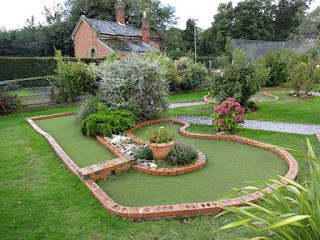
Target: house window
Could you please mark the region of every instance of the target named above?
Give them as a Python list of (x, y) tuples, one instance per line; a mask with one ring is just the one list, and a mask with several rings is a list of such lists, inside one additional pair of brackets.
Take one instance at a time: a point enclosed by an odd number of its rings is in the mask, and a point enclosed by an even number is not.
[(96, 57), (96, 53), (95, 49), (91, 49), (91, 58), (95, 58)]

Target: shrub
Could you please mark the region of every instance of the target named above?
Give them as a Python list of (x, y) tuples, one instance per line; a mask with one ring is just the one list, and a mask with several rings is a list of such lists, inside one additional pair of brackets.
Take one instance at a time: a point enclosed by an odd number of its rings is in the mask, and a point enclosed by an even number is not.
[(152, 126), (149, 130), (148, 129), (147, 136), (148, 142), (153, 143), (168, 143), (173, 140), (174, 140), (174, 134), (173, 134), (169, 132), (163, 127)]
[(295, 92), (298, 96), (308, 94), (316, 85), (319, 82), (320, 78), (320, 69), (318, 63), (313, 60), (309, 59), (306, 63), (304, 62), (299, 62), (291, 63), (290, 66), (290, 71), (289, 78), (293, 88)]
[(99, 89), (103, 103), (111, 110), (124, 109), (132, 111), (142, 120), (154, 119), (157, 118), (168, 108), (169, 104), (167, 97), (169, 88), (168, 84), (164, 77), (164, 71), (159, 61), (146, 57), (130, 57), (126, 58), (116, 59), (113, 61), (107, 61), (100, 64), (97, 70), (101, 78)]
[(168, 163), (174, 166), (179, 166), (189, 164), (195, 161), (195, 160), (198, 156), (198, 153), (189, 145), (185, 143), (181, 142), (176, 142), (174, 147), (169, 154), (167, 160)]
[(213, 124), (215, 125), (215, 129), (219, 131), (224, 130), (231, 131), (236, 129), (239, 127), (239, 123), (244, 123), (243, 116), (245, 112), (245, 109), (238, 103), (232, 98), (228, 98), (228, 99), (224, 101), (221, 105), (217, 105), (214, 109), (214, 113), (211, 117), (213, 118)]
[(8, 115), (9, 114), (13, 113), (18, 109), (20, 108), (19, 101), (17, 98), (17, 94), (13, 95), (10, 95), (4, 92), (1, 92), (0, 90), (0, 116)]
[(267, 53), (265, 57), (264, 62), (265, 67), (269, 68), (270, 70), (270, 78), (266, 81), (265, 86), (269, 87), (272, 86), (277, 86), (281, 84), (282, 83), (286, 82), (289, 74), (288, 65), (288, 61), (289, 57), (288, 54), (284, 54), (280, 49), (275, 55), (274, 53), (274, 49), (270, 48)]
[(139, 152), (133, 157), (136, 159), (140, 159), (153, 160), (153, 157), (152, 152), (149, 148), (148, 146), (143, 146), (145, 147), (140, 148)]
[(57, 69), (54, 71), (57, 73), (57, 77), (54, 78), (55, 80), (54, 84), (57, 84), (59, 88), (59, 95), (58, 97), (60, 102), (66, 102), (75, 101), (77, 97), (87, 92), (91, 92), (93, 87), (93, 83), (97, 78), (96, 72), (94, 69), (94, 64), (90, 64), (89, 66), (83, 62), (81, 62), (79, 58), (75, 61), (73, 61), (68, 58), (63, 58), (61, 51), (56, 51), (55, 59), (57, 62)]
[(204, 65), (200, 63), (196, 63), (191, 59), (184, 57), (183, 57), (174, 62), (177, 69), (178, 81), (178, 83), (175, 90), (191, 90), (195, 88), (206, 80), (205, 75), (206, 69)]
[(89, 99), (88, 99), (80, 106), (78, 111), (77, 113), (76, 122), (79, 123), (80, 123), (89, 116), (98, 112), (98, 107), (100, 103), (101, 105), (101, 99), (100, 101), (99, 97), (93, 97)]
[(224, 101), (229, 97), (231, 97), (241, 104), (244, 107), (248, 101), (255, 93), (259, 91), (260, 87), (268, 80), (270, 70), (266, 68), (261, 64), (257, 64), (249, 56), (248, 60), (244, 51), (237, 49), (233, 54), (233, 64), (229, 64), (226, 69), (224, 73), (221, 74), (221, 76), (214, 75), (212, 81), (210, 85), (210, 91), (214, 98), (220, 102)]
[(130, 111), (123, 110), (119, 110), (115, 111), (104, 110), (104, 111), (93, 114), (88, 117), (82, 121), (81, 126), (81, 132), (85, 135), (92, 137), (97, 135), (101, 135), (109, 137), (113, 134), (117, 134), (135, 126), (135, 122), (136, 118)]
[[(243, 202), (249, 206), (239, 207), (227, 207), (223, 214), (224, 215), (228, 212), (237, 213), (240, 220), (237, 222), (231, 223), (221, 228), (224, 229), (235, 227), (242, 225), (255, 231), (265, 237), (256, 239), (297, 239), (301, 240), (308, 239), (320, 239), (320, 214), (319, 210), (320, 188), (320, 158), (317, 158), (308, 139), (307, 139), (309, 151), (307, 155), (303, 152), (286, 149), (295, 153), (308, 159), (309, 161), (311, 180), (303, 183), (299, 184), (293, 180), (281, 177), (281, 181), (275, 178), (270, 180), (265, 183), (272, 190), (271, 194), (261, 190), (265, 204), (262, 205), (249, 202)], [(250, 195), (247, 190), (256, 191), (260, 189), (250, 186), (249, 187), (234, 191)], [(279, 184), (281, 187), (277, 189), (272, 184)], [(286, 185), (283, 181), (287, 182)]]

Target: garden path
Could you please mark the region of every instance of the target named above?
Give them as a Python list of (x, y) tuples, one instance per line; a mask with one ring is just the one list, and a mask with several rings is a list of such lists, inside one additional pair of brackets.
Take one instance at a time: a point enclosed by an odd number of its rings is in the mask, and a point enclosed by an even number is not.
[[(243, 124), (243, 128), (259, 130), (273, 131), (278, 132), (292, 133), (309, 135), (316, 134), (320, 137), (320, 125), (314, 125), (294, 123), (277, 122), (269, 121), (247, 120), (245, 120), (245, 124)], [(213, 120), (209, 117), (202, 116), (186, 115), (177, 115), (176, 119), (187, 122), (192, 123), (207, 125), (211, 125)]]

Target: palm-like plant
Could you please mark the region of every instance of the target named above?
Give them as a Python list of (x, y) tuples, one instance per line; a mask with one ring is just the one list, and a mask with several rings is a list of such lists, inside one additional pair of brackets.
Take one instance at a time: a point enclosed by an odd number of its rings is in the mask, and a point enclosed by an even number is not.
[[(254, 239), (278, 239), (295, 240), (306, 239), (311, 240), (320, 239), (320, 157), (317, 158), (308, 139), (307, 138), (308, 148), (308, 154), (290, 149), (285, 149), (298, 154), (309, 159), (311, 179), (310, 181), (299, 184), (292, 180), (279, 176), (281, 180), (275, 179), (269, 179), (266, 183), (273, 192), (270, 194), (261, 190), (265, 204), (257, 204), (248, 202), (244, 202), (247, 206), (239, 207), (225, 207), (226, 211), (220, 213), (217, 217), (228, 212), (233, 212), (239, 214), (239, 221), (228, 224), (219, 230), (236, 227), (242, 225), (262, 234), (264, 236)], [(242, 192), (249, 195), (248, 190), (260, 190), (254, 187), (247, 187), (233, 192)], [(272, 185), (275, 183), (281, 185), (278, 189)]]

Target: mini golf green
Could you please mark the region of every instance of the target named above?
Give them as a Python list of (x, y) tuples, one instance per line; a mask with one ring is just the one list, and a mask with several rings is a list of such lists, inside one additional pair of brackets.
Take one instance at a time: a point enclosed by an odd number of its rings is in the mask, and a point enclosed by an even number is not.
[[(259, 101), (258, 102), (270, 101), (275, 100), (273, 97), (267, 96), (262, 93), (264, 92), (259, 92), (257, 93), (250, 98), (251, 101), (255, 102)], [(216, 101), (213, 97), (209, 97), (208, 100), (216, 102), (214, 101)]]
[(70, 115), (72, 116), (67, 116), (34, 121), (42, 130), (43, 130), (50, 134), (57, 142), (62, 148), (69, 156), (80, 168), (116, 158), (116, 156), (106, 148), (98, 142), (95, 138), (91, 138), (83, 135), (80, 131), (80, 126), (75, 123), (76, 115)]
[[(205, 154), (207, 162), (204, 168), (187, 174), (175, 176), (154, 176), (131, 170), (117, 175), (104, 180), (99, 181), (99, 186), (116, 202), (121, 205), (135, 207), (164, 205), (168, 204), (193, 203), (217, 200), (232, 190), (231, 187), (240, 188), (249, 185), (244, 181), (265, 180), (270, 176), (285, 175), (288, 169), (288, 166), (283, 158), (274, 152), (242, 143), (232, 141), (189, 138), (181, 135), (179, 132), (180, 125), (165, 123), (156, 124), (176, 133), (176, 138), (188, 143)], [(152, 126), (150, 124), (139, 128), (133, 132), (134, 135), (146, 141), (145, 131)]]

